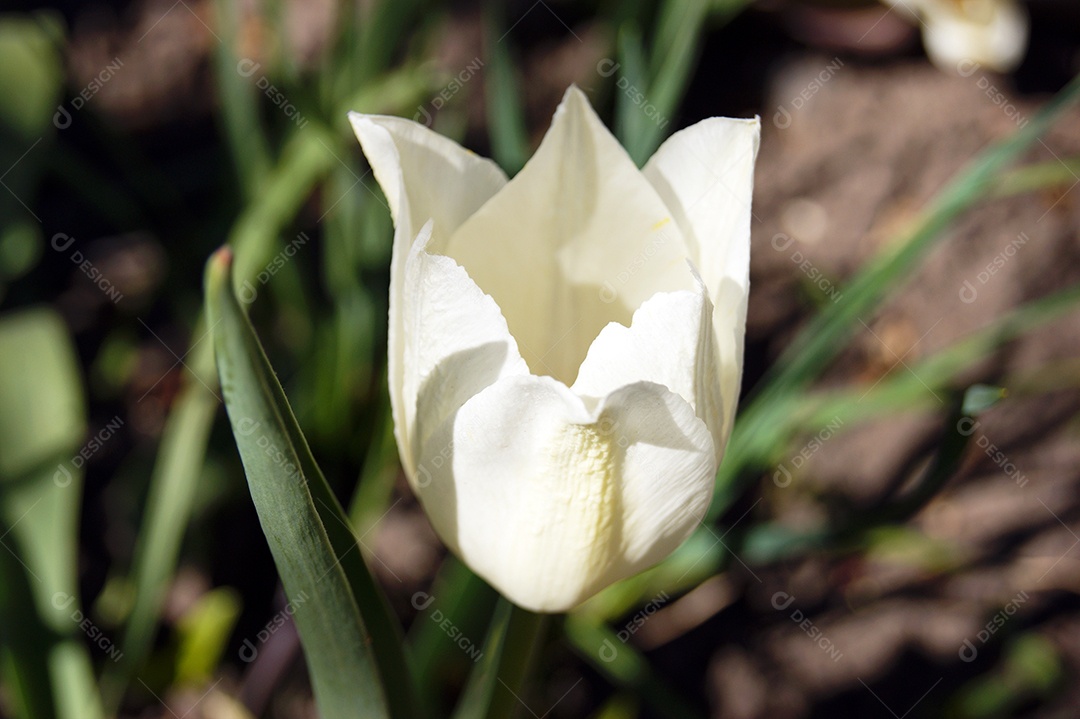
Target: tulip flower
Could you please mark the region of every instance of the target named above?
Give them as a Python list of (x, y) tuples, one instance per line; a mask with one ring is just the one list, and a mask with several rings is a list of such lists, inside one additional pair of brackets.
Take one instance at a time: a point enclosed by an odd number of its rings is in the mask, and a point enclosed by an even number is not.
[(748, 284), (750, 200), (759, 121), (710, 118), (671, 136), (640, 171), (595, 114), (581, 90), (569, 88), (536, 154), (511, 181), (495, 164), (414, 122), (394, 117), (350, 114), (353, 128), (388, 201), (395, 225), (390, 289), (389, 382), (396, 437), (405, 473), (439, 536), (469, 567), (520, 607), (539, 612), (568, 611), (603, 588), (660, 562), (691, 534), (710, 505), (716, 471), (730, 431), (740, 386)]
[(1025, 9), (1015, 0), (884, 0), (908, 18), (921, 24), (923, 41), (927, 54), (936, 66), (945, 71), (959, 71), (965, 75), (973, 65), (980, 65), (997, 72), (1009, 72), (1019, 65), (1026, 51), (1029, 33), (1029, 21)]

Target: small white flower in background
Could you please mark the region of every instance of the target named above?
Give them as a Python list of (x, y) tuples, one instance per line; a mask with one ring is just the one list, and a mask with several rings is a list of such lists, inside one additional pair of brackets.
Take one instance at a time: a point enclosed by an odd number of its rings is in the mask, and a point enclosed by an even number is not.
[(1027, 47), (1029, 31), (1029, 19), (1023, 7), (1014, 0), (883, 0), (912, 20), (921, 21), (923, 44), (930, 59), (943, 71), (954, 72), (961, 62), (978, 63), (993, 71), (1008, 72), (1016, 68), (1022, 60)]
[(395, 224), (390, 293), (389, 380), (397, 442), (408, 478), (440, 537), (467, 565), (520, 607), (545, 612), (567, 611), (609, 585), (660, 562), (692, 533), (710, 503), (716, 470), (731, 428), (740, 385), (749, 270), (749, 225), (753, 167), (759, 138), (759, 121), (711, 118), (673, 135), (640, 171), (595, 114), (581, 90), (569, 88), (538, 151), (512, 181), (493, 163), (416, 123), (396, 117), (349, 114), (354, 130), (388, 200)]

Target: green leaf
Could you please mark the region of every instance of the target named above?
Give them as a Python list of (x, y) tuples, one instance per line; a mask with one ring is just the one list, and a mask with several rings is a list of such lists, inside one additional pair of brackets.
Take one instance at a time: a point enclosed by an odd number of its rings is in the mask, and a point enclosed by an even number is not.
[[(667, 0), (662, 7), (655, 45), (651, 54), (652, 65), (645, 102), (655, 108), (650, 114), (654, 115), (643, 126), (643, 134), (638, 149), (642, 154), (642, 161), (650, 156), (659, 145), (665, 135), (665, 129), (678, 108), (687, 88), (698, 56), (708, 8), (707, 4), (698, 0)], [(644, 115), (645, 107), (636, 109)]]
[[(31, 15), (6, 14), (0, 18), (0, 123), (25, 140), (29, 141), (41, 136), (56, 111), (64, 77), (63, 58), (60, 49), (63, 39), (63, 22), (60, 16), (51, 12), (39, 12)], [(15, 149), (20, 153), (27, 148), (23, 146)]]
[[(28, 719), (96, 719), (104, 716), (80, 625), (84, 618), (78, 603), (76, 558), (82, 475), (80, 468), (87, 455), (79, 449), (83, 439), (85, 407), (75, 351), (62, 320), (50, 310), (32, 309), (8, 315), (0, 323), (0, 616), (0, 636), (4, 675), (13, 690), (19, 715)], [(108, 440), (104, 429), (94, 437), (100, 443)]]
[(176, 563), (183, 534), (189, 520), (192, 503), (204, 463), (206, 446), (218, 399), (213, 390), (217, 382), (205, 370), (213, 367), (211, 342), (200, 322), (195, 337), (202, 338), (192, 349), (186, 362), (185, 385), (167, 420), (151, 478), (147, 506), (135, 549), (134, 562), (135, 597), (131, 614), (128, 618), (122, 644), (123, 653), (120, 661), (107, 667), (102, 679), (102, 689), (108, 711), (113, 714), (119, 706), (128, 683), (152, 646), (161, 601)]
[(238, 58), (232, 50), (240, 44), (238, 39), (240, 6), (236, 3), (216, 0), (215, 7), (218, 29), (224, 36), (224, 40), (217, 43), (214, 55), (224, 129), (245, 197), (250, 198), (256, 195), (270, 168), (270, 149), (259, 114), (259, 99), (258, 84), (269, 73), (251, 58)]
[(514, 66), (510, 56), (509, 41), (497, 3), (488, 3), (486, 25), (489, 45), (488, 70), (486, 74), (486, 103), (493, 157), (506, 172), (512, 176), (523, 167), (529, 156), (529, 145), (520, 90), (520, 83), (515, 75)]
[[(884, 379), (869, 392), (857, 387), (819, 391), (803, 395), (792, 408), (790, 425), (778, 427), (780, 443), (786, 442), (791, 432), (801, 429), (814, 432), (831, 421), (839, 420), (848, 425), (904, 410), (920, 410), (940, 408), (940, 402), (934, 393), (944, 391), (957, 382), (958, 377), (1007, 342), (1077, 309), (1080, 304), (1080, 287), (1075, 286), (1028, 303), (997, 318), (984, 327), (911, 366), (911, 372), (899, 372)], [(1003, 390), (984, 388), (975, 395), (983, 395), (977, 404), (970, 395), (968, 409), (973, 412), (980, 409), (991, 399), (1000, 399)], [(1053, 376), (1052, 381), (1063, 379), (1062, 373), (1039, 373)]]
[[(647, 160), (653, 148), (649, 147), (651, 140), (652, 131), (648, 126), (654, 122), (647, 117), (641, 107), (634, 103), (634, 96), (628, 88), (636, 88), (647, 94), (648, 82), (645, 57), (640, 34), (635, 26), (629, 25), (621, 30), (618, 36), (619, 65), (615, 91), (614, 118), (615, 134), (636, 164), (641, 167)], [(624, 89), (623, 82), (629, 86)]]
[(199, 686), (210, 680), (217, 668), (241, 610), (242, 602), (237, 592), (229, 587), (217, 587), (200, 596), (193, 605), (177, 622), (178, 644), (173, 686)]
[(368, 570), (342, 510), (318, 468), (251, 325), (230, 286), (231, 250), (222, 249), (209, 261), (206, 280), (207, 312), (214, 334), (218, 366), (225, 401), (254, 502), (286, 592), (297, 607), (294, 616), (303, 644), (321, 716), (331, 719), (360, 716), (407, 718), (417, 716), (401, 647), (400, 630)]
[(782, 526), (766, 524), (756, 526), (749, 531), (743, 545), (745, 562), (764, 563), (787, 557), (800, 552), (862, 539), (868, 532), (879, 527), (904, 521), (911, 517), (936, 495), (955, 474), (971, 436), (970, 427), (974, 424), (972, 415), (965, 413), (964, 404), (969, 391), (958, 391), (951, 401), (951, 409), (944, 424), (942, 436), (933, 462), (923, 473), (913, 488), (902, 497), (894, 501), (883, 502), (878, 506), (863, 510), (844, 519), (831, 521), (828, 526), (804, 532), (793, 532)]
[(19, 477), (51, 459), (58, 453), (71, 452), (78, 447), (86, 430), (85, 417), (86, 412), (77, 361), (63, 322), (50, 310), (36, 309), (7, 315), (0, 325), (0, 479)]

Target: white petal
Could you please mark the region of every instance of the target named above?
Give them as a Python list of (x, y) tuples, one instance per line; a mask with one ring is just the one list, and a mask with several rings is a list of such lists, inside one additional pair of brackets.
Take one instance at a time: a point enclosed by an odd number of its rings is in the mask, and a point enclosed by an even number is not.
[(676, 133), (663, 144), (642, 171), (671, 210), (689, 244), (691, 260), (700, 272), (714, 306), (713, 319), (720, 369), (720, 393), (723, 400), (723, 426), (716, 434), (726, 442), (734, 417), (741, 381), (747, 298), (749, 289), (750, 223), (754, 164), (759, 144), (760, 124), (758, 120), (710, 118)]
[(961, 63), (979, 63), (996, 72), (1008, 72), (1016, 68), (1022, 60), (1028, 44), (1029, 23), (1026, 11), (1016, 3), (1005, 0), (981, 0), (964, 4), (934, 0), (928, 0), (923, 3), (924, 17), (922, 32), (924, 44), (929, 57), (939, 69), (949, 72), (961, 69)]
[(601, 398), (626, 385), (644, 381), (662, 385), (680, 396), (693, 407), (697, 416), (710, 428), (717, 448), (724, 442), (719, 435), (722, 425), (722, 399), (716, 378), (718, 371), (715, 340), (712, 323), (712, 305), (701, 279), (695, 274), (698, 290), (660, 293), (645, 302), (635, 311), (630, 328), (614, 322), (605, 327), (594, 341), (571, 389), (581, 397)]
[[(429, 221), (421, 231), (406, 261), (403, 325), (405, 341), (403, 360), (406, 371), (403, 381), (404, 424), (411, 439), (412, 460), (416, 462), (420, 449), (429, 437), (469, 399), (499, 379), (512, 374), (529, 374), (497, 305), (475, 285), (464, 269), (448, 257), (428, 254), (432, 225)], [(406, 474), (415, 488), (418, 480), (410, 466)]]
[(412, 471), (410, 442), (404, 419), (404, 386), (402, 309), (403, 285), (406, 257), (421, 227), (431, 219), (435, 222), (434, 233), (453, 233), (463, 221), (506, 184), (505, 174), (491, 161), (480, 157), (419, 124), (400, 118), (350, 113), (349, 118), (360, 144), (389, 203), (395, 226), (395, 233), (391, 265), (388, 375), (396, 438), (407, 473)]
[(590, 107), (580, 89), (569, 88), (539, 149), (515, 178), (456, 231), (445, 248), (433, 244), (433, 250), (454, 257), (499, 304), (531, 370), (571, 384), (594, 336), (611, 320), (627, 324), (635, 308), (658, 291), (693, 289), (692, 280), (685, 267), (686, 247), (680, 231), (663, 202)]
[(644, 570), (666, 557), (692, 532), (709, 505), (716, 465), (710, 432), (683, 399), (657, 384), (641, 383), (621, 388), (590, 411), (584, 402), (559, 382), (547, 377), (512, 376), (499, 381), (471, 399), (425, 444), (421, 464), (431, 481), (419, 487), (421, 500), (438, 533), (476, 572), (518, 605), (536, 611), (567, 611), (609, 584)]
[(435, 219), (437, 232), (451, 234), (472, 214), (506, 184), (507, 178), (497, 164), (470, 151), (417, 123), (398, 117), (349, 113), (349, 119), (376, 178), (387, 198), (396, 225), (411, 224), (405, 253), (421, 227), (430, 219)]

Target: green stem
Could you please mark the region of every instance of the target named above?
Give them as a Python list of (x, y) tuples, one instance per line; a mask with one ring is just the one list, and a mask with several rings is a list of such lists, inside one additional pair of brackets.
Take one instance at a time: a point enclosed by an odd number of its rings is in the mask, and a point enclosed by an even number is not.
[(453, 719), (509, 719), (520, 714), (523, 706), (528, 709), (527, 685), (545, 634), (547, 615), (537, 614), (517, 607), (504, 598), (500, 598), (493, 617), (480, 663), (472, 673)]
[(518, 715), (521, 708), (518, 697), (523, 697), (528, 689), (529, 678), (533, 671), (547, 624), (547, 615), (534, 613), (511, 605), (511, 614), (501, 659), (501, 665), (498, 678), (506, 691), (496, 692), (496, 698), (487, 715), (488, 719), (503, 719)]

